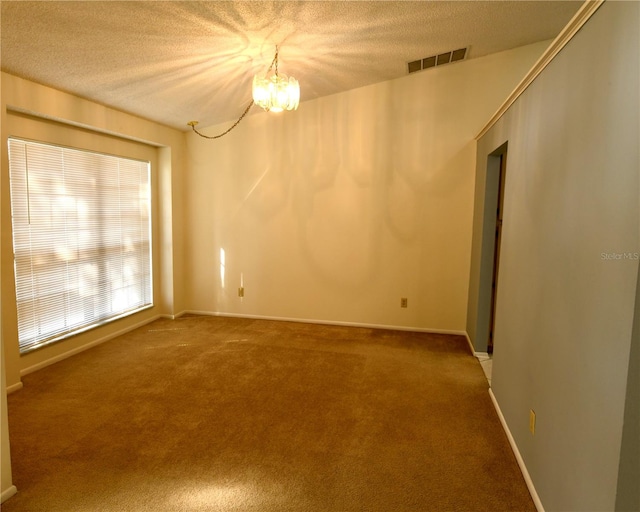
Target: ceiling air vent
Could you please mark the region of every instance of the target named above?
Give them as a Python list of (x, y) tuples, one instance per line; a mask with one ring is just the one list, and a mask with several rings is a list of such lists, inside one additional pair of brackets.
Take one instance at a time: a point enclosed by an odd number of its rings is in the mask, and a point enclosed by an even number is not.
[(464, 60), (468, 49), (466, 48), (463, 48), (451, 51), (410, 62), (408, 62), (408, 72), (412, 73), (434, 67), (462, 60)]

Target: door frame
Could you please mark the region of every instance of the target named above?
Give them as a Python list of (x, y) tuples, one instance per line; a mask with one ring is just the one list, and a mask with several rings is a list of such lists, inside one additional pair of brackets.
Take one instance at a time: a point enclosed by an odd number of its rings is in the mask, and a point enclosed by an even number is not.
[[(478, 153), (473, 229), (469, 291), (467, 317), (467, 333), (471, 347), (476, 355), (489, 354), (489, 338), (491, 322), (495, 325), (498, 287), (496, 282), (496, 294), (492, 293), (493, 283), (495, 275), (496, 237), (496, 223), (497, 211), (501, 193), (500, 180), (501, 172), (505, 176), (502, 180), (502, 197), (506, 197), (506, 160), (508, 140), (484, 156)], [(504, 223), (504, 198), (502, 212)], [(500, 170), (504, 161), (505, 169)]]
[[(492, 280), (490, 305), (489, 330), (487, 344), (487, 352), (492, 355), (493, 351), (497, 302), (498, 281), (500, 260), (500, 252), (502, 236), (502, 227), (504, 215), (504, 201), (507, 158), (506, 146), (503, 151), (497, 155), (490, 155), (491, 158), (497, 156), (500, 160), (497, 181), (497, 203), (495, 213), (495, 225)], [(492, 186), (495, 187), (495, 180), (492, 180)], [(491, 234), (487, 232), (487, 237)]]

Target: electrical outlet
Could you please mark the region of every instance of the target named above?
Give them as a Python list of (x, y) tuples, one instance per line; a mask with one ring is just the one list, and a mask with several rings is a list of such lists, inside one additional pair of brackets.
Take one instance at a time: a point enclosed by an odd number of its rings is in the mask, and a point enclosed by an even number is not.
[(244, 298), (244, 287), (239, 287), (238, 290), (238, 297)]
[(535, 435), (535, 432), (536, 416), (535, 412), (532, 408), (530, 411), (529, 424), (529, 428), (532, 435)]
[(400, 307), (403, 308), (407, 308), (408, 306), (408, 299), (406, 298), (401, 298), (400, 303)]

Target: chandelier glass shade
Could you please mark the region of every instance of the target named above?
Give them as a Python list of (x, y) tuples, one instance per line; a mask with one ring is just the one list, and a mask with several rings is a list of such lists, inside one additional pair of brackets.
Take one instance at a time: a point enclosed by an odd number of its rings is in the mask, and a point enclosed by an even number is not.
[[(284, 110), (295, 110), (298, 108), (300, 99), (300, 89), (298, 81), (294, 78), (278, 72), (278, 51), (276, 48), (276, 53), (271, 67), (267, 73), (263, 75), (255, 75), (253, 81), (252, 93), (254, 103), (263, 108), (264, 110), (274, 112), (280, 112)], [(272, 70), (275, 63), (275, 71)]]
[(253, 99), (256, 104), (267, 111), (276, 112), (280, 112), (284, 110), (294, 110), (298, 108), (300, 99), (300, 89), (298, 81), (294, 78), (282, 74), (278, 75), (274, 73), (264, 75), (255, 75), (253, 81)]

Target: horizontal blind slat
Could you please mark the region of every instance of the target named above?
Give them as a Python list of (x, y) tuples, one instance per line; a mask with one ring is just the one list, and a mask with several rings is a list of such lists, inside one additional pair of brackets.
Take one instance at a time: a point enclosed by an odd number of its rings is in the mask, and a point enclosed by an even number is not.
[(29, 350), (41, 344), (102, 323), (152, 304), (149, 163), (124, 158), (18, 139), (9, 138), (9, 154), (19, 339), (21, 351)]

